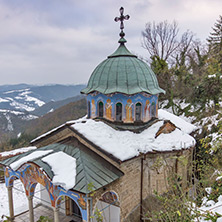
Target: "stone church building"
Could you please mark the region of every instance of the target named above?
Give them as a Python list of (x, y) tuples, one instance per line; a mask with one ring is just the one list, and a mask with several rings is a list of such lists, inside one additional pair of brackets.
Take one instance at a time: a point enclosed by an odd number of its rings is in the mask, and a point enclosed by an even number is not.
[[(1, 162), (5, 169), (5, 179), (9, 195), (10, 217), (14, 219), (12, 191), (14, 179), (19, 178), (24, 185), (29, 204), (30, 222), (34, 222), (33, 198), (37, 184), (41, 184), (41, 200), (54, 209), (54, 222), (61, 221), (57, 212), (61, 211), (67, 215), (75, 215), (73, 221), (96, 221), (97, 214), (101, 214), (104, 222), (122, 222), (131, 221), (132, 212), (139, 216), (134, 221), (141, 221), (145, 213), (142, 206), (145, 199), (156, 191), (161, 194), (169, 190), (168, 177), (173, 173), (181, 176), (181, 186), (185, 187), (190, 176), (189, 167), (195, 142), (194, 138), (189, 135), (195, 127), (176, 116), (158, 108), (158, 95), (166, 92), (159, 87), (157, 79), (150, 67), (127, 49), (123, 23), (123, 20), (130, 17), (123, 15), (123, 8), (120, 8), (120, 16), (114, 20), (120, 21), (121, 30), (118, 49), (109, 56), (94, 69), (86, 87), (80, 92), (86, 95), (87, 105), (87, 116), (80, 119), (67, 122), (60, 126), (33, 140), (31, 144), (37, 148), (22, 154), (12, 157)], [(178, 159), (182, 156), (187, 160), (185, 164)]]

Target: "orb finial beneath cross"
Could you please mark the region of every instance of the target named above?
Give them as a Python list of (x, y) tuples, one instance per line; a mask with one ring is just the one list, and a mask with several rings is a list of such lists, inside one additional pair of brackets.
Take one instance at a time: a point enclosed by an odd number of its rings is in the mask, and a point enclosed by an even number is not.
[(120, 27), (121, 31), (119, 35), (120, 35), (120, 36), (122, 39), (125, 35), (124, 31), (123, 33), (124, 25), (123, 21), (126, 20), (127, 20), (131, 17), (128, 15), (123, 15), (124, 11), (124, 9), (122, 6), (119, 11), (120, 11), (120, 17), (115, 17), (114, 21), (118, 22), (119, 20), (120, 22)]

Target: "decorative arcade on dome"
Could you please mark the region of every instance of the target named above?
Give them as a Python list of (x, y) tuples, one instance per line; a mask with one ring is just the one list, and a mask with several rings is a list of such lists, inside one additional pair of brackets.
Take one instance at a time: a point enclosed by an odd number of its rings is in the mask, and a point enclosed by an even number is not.
[(159, 87), (157, 79), (154, 73), (149, 66), (126, 48), (125, 43), (128, 41), (124, 38), (125, 34), (123, 31), (124, 27), (123, 21), (129, 19), (129, 15), (123, 16), (124, 9), (121, 6), (120, 11), (120, 17), (116, 17), (114, 21), (120, 21), (120, 30), (121, 28), (119, 43), (120, 44), (117, 50), (95, 68), (89, 80), (86, 88), (81, 91), (81, 93), (87, 94), (88, 118), (102, 118), (112, 122), (133, 123), (146, 123), (153, 118), (158, 118), (158, 97), (159, 93), (165, 93), (165, 91)]

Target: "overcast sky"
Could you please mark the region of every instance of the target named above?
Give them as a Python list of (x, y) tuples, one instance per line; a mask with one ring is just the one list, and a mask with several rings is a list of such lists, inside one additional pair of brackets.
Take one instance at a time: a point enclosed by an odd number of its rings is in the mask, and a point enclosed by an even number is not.
[(7, 84), (27, 83), (30, 84), (46, 84), (51, 83), (72, 84), (87, 83), (88, 79), (95, 67), (109, 55), (118, 47), (119, 31), (119, 25), (114, 21), (114, 17), (119, 16), (119, 9), (122, 5), (125, 9), (125, 14), (130, 14), (130, 19), (124, 23), (128, 49), (132, 52), (147, 58), (149, 57), (148, 53), (141, 46), (141, 32), (144, 28), (146, 23), (150, 21), (154, 21), (158, 22), (167, 20), (171, 23), (174, 19), (178, 22), (181, 33), (189, 29), (196, 34), (197, 37), (204, 41), (209, 34), (213, 25), (221, 13), (222, 7), (222, 0), (0, 0), (0, 85)]

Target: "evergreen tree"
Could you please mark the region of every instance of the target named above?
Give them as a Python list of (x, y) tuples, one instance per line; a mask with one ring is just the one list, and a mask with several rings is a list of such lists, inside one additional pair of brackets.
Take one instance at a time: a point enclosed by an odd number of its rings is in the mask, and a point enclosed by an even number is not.
[[(209, 38), (207, 39), (209, 46), (210, 57), (211, 69), (213, 66), (212, 72), (221, 72), (222, 70), (222, 32), (222, 17), (220, 14), (219, 18), (214, 25), (214, 27), (212, 27), (213, 31), (210, 34)], [(215, 73), (210, 73), (213, 74)]]
[(220, 14), (219, 18), (214, 25), (214, 27), (212, 27), (213, 31), (212, 33), (211, 31), (209, 38), (207, 40), (209, 44), (209, 45), (214, 51), (214, 52), (218, 53), (222, 51), (222, 17)]

